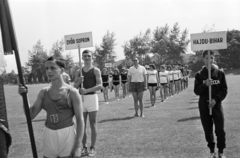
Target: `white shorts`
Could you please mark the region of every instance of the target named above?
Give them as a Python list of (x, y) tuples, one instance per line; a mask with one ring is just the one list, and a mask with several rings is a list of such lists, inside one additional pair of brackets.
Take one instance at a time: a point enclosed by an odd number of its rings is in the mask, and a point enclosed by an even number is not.
[(74, 145), (75, 141), (76, 132), (74, 126), (70, 126), (62, 129), (56, 130), (52, 130), (46, 127), (44, 128), (43, 137), (43, 156), (51, 158), (63, 157), (70, 156), (72, 150)]
[(96, 94), (92, 94), (90, 95), (84, 95), (83, 106), (83, 112), (89, 112), (98, 111), (99, 109), (98, 95)]

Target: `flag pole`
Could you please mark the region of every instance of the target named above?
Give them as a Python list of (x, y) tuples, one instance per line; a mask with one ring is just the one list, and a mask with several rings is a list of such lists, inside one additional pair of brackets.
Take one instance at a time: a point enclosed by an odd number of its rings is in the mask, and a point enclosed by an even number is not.
[[(210, 57), (211, 59), (210, 55), (210, 51), (208, 49), (208, 79), (211, 80), (211, 70)], [(211, 85), (209, 87), (209, 103), (210, 105), (212, 100), (211, 91), (212, 93)], [(212, 114), (212, 109), (213, 108), (209, 107), (209, 111), (210, 117)]]
[[(19, 80), (23, 87), (25, 85), (22, 72), (22, 68), (19, 56), (18, 48), (14, 30), (14, 28), (9, 7), (8, 0), (3, 0), (1, 9), (5, 9), (2, 13), (3, 14), (1, 17), (6, 19), (2, 19), (1, 24), (2, 28), (1, 28), (3, 33), (4, 32), (7, 37), (3, 37), (4, 48), (4, 52), (10, 52), (14, 51), (15, 53), (16, 62), (18, 71), (19, 79)], [(28, 128), (31, 144), (32, 149), (33, 157), (36, 158), (38, 157), (36, 148), (35, 143), (34, 135), (33, 131), (32, 124), (30, 116), (30, 112), (29, 107), (27, 95), (28, 94), (24, 93), (22, 94), (25, 112), (25, 114), (27, 121)], [(4, 14), (5, 12), (5, 16), (4, 18)]]
[[(81, 57), (82, 59), (81, 54), (81, 48), (79, 43), (78, 46), (79, 60), (80, 72), (80, 76), (82, 79), (82, 66)], [(82, 97), (82, 101), (84, 102), (84, 95), (82, 94), (81, 93)], [(81, 82), (81, 88), (83, 88), (83, 82)]]

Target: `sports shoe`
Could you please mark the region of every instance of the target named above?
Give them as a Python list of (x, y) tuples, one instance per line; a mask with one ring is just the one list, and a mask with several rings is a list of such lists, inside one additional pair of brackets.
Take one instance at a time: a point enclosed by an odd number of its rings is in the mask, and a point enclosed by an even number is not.
[(144, 118), (145, 117), (142, 113), (140, 116), (140, 117)]
[(96, 155), (96, 151), (94, 147), (90, 147), (90, 149), (88, 153), (88, 156), (92, 157)]
[(81, 152), (81, 156), (87, 156), (88, 154), (88, 152), (87, 147), (83, 147)]
[(224, 154), (223, 153), (219, 153), (219, 154), (218, 158), (226, 158)]
[(134, 116), (135, 117), (139, 117), (139, 116), (136, 112)]
[(217, 156), (215, 152), (214, 153), (210, 153), (210, 157), (208, 158), (217, 158)]

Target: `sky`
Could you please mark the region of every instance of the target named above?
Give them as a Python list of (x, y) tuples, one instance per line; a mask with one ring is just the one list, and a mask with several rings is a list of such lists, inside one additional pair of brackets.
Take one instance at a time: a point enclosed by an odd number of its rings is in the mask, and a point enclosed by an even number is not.
[[(116, 42), (115, 51), (117, 56), (117, 60), (124, 59), (124, 55), (122, 45), (141, 32), (145, 32), (149, 28), (153, 31), (158, 27), (166, 26), (167, 23), (171, 28), (177, 21), (182, 32), (186, 27), (189, 32), (189, 40), (192, 33), (201, 33), (205, 28), (209, 29), (213, 26), (215, 31), (225, 31), (235, 29), (240, 31), (240, 12), (239, 8), (240, 4), (240, 0), (154, 0), (8, 0), (9, 2), (15, 29), (19, 50), (21, 62), (23, 67), (28, 60), (28, 53), (37, 42), (40, 39), (45, 49), (49, 52), (54, 42), (63, 39), (64, 35), (74, 34), (88, 32), (92, 32), (94, 46), (101, 44), (103, 36), (109, 31), (115, 33)], [(17, 72), (16, 64), (14, 55), (6, 55), (4, 57), (7, 65), (6, 69), (9, 73), (13, 70)], [(79, 59), (77, 50), (71, 50), (71, 55), (73, 56), (76, 63)], [(94, 50), (94, 47), (86, 49)], [(191, 52), (189, 47), (187, 54)], [(64, 54), (69, 53), (67, 50)]]

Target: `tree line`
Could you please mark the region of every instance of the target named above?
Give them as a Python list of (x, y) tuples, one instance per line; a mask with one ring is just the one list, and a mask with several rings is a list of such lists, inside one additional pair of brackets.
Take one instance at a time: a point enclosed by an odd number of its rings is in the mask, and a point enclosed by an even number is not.
[[(185, 55), (190, 41), (188, 37), (188, 29), (181, 30), (179, 25), (177, 22), (171, 27), (167, 24), (161, 27), (156, 27), (154, 30), (148, 29), (144, 32), (141, 32), (122, 44), (122, 46), (125, 58), (118, 67), (120, 69), (123, 67), (130, 67), (132, 64), (132, 57), (138, 57), (141, 65), (155, 64), (158, 68), (161, 64), (170, 65), (179, 63), (184, 64), (188, 64), (190, 68), (194, 73), (202, 67), (203, 63), (201, 59), (201, 51), (195, 52), (195, 55), (190, 57), (189, 61), (184, 61), (184, 53)], [(44, 66), (45, 62), (49, 56), (54, 56), (64, 58), (66, 65), (66, 71), (70, 76), (74, 81), (74, 74), (79, 67), (78, 63), (74, 63), (73, 57), (69, 51), (66, 55), (63, 55), (64, 49), (64, 40), (59, 40), (53, 43), (51, 50), (47, 52), (40, 40), (28, 52), (28, 60), (22, 68), (24, 77), (27, 83), (44, 83), (48, 82)], [(219, 67), (230, 69), (235, 69), (240, 68), (240, 30), (232, 30), (227, 32), (227, 44), (228, 48), (224, 50), (219, 50), (216, 60)], [(100, 44), (95, 46), (95, 50), (93, 53), (93, 64), (101, 69), (105, 67), (105, 63), (116, 63), (116, 55), (115, 46), (117, 45), (116, 40), (116, 36), (114, 32), (107, 31), (107, 33), (103, 36)], [(10, 73), (3, 72), (4, 83), (17, 83), (17, 74), (13, 71)], [(202, 32), (209, 32), (212, 30), (205, 30)]]

